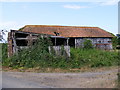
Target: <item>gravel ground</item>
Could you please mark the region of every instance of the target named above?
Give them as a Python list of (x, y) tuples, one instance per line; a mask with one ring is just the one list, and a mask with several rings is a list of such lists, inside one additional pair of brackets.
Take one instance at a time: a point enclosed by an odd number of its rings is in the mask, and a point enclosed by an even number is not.
[(2, 72), (2, 87), (5, 88), (114, 88), (116, 87), (116, 83), (118, 70), (117, 68), (115, 69), (114, 67), (114, 69), (98, 71), (87, 72), (71, 73), (41, 73), (25, 72)]

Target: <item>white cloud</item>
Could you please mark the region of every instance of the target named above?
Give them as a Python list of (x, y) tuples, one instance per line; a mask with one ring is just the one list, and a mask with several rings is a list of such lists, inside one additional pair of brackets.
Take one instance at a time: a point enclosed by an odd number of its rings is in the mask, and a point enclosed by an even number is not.
[(117, 5), (119, 1), (120, 0), (108, 0), (110, 1), (106, 1), (99, 3), (99, 4), (103, 6), (110, 5)]
[(96, 5), (99, 6), (104, 6), (113, 5), (117, 5), (119, 1), (120, 0), (104, 0), (100, 1), (102, 0), (97, 0), (93, 2), (92, 0), (87, 2), (95, 3), (94, 4), (94, 6), (87, 6), (73, 5), (68, 5), (70, 4), (62, 6), (65, 8), (76, 9), (89, 8), (96, 7)]
[(74, 5), (65, 5), (62, 7), (66, 8), (75, 9), (88, 8), (87, 6)]

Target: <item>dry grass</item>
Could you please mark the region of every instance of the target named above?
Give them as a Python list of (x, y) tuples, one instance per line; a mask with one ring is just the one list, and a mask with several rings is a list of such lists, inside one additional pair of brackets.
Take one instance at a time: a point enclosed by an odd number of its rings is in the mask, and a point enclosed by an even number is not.
[(38, 68), (40, 67), (32, 68), (22, 68), (14, 69), (10, 67), (7, 67), (3, 66), (2, 69), (3, 71), (10, 72), (39, 72), (37, 73), (42, 72), (43, 73), (44, 72), (48, 73), (51, 72), (49, 73), (53, 72), (57, 73), (61, 73), (74, 72), (72, 73), (76, 72), (74, 73), (81, 72), (94, 72), (92, 71), (96, 72), (100, 72), (104, 70), (106, 70), (117, 69), (118, 67), (118, 66), (104, 67), (90, 68), (86, 67), (78, 68), (70, 69), (72, 68), (67, 69), (55, 68)]

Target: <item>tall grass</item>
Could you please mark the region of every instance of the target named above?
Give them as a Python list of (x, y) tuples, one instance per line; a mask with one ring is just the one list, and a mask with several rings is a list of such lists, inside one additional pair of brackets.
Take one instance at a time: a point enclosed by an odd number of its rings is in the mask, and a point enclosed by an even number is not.
[[(58, 56), (53, 53), (51, 55), (48, 50), (48, 46), (50, 46), (52, 45), (49, 39), (45, 38), (47, 39), (39, 39), (34, 46), (31, 46), (27, 49), (22, 50), (17, 54), (9, 58), (7, 58), (5, 52), (4, 55), (6, 56), (3, 56), (3, 65), (15, 68), (25, 67), (26, 68), (32, 68), (36, 67), (45, 68), (49, 67), (54, 68), (80, 68), (85, 66), (90, 67), (96, 67), (109, 66), (118, 65), (119, 57), (117, 52), (112, 51), (108, 51), (92, 49), (84, 49), (76, 48), (78, 49), (72, 48), (71, 49), (71, 56), (70, 58), (66, 58), (66, 57), (62, 55), (63, 56)], [(3, 51), (6, 51), (6, 49), (4, 46), (5, 50)]]
[[(74, 63), (75, 60), (77, 65), (78, 64), (80, 66), (85, 66), (86, 65), (91, 67), (95, 67), (108, 66), (118, 65), (118, 59), (119, 57), (117, 52), (113, 52), (101, 50), (93, 49), (77, 49), (71, 48), (71, 57)], [(76, 67), (78, 66), (76, 65), (75, 65)]]
[[(1, 55), (0, 55), (0, 59), (2, 59), (2, 61), (6, 61), (7, 58), (8, 58), (7, 49), (7, 45), (9, 44), (5, 43), (0, 43), (1, 52), (0, 50), (1, 53), (0, 54), (3, 54)], [(6, 63), (8, 62), (4, 62)]]
[(7, 66), (15, 68), (25, 67), (26, 68), (40, 67), (44, 68), (45, 67), (63, 67), (65, 66), (61, 64), (65, 63), (63, 64), (67, 63), (64, 61), (66, 60), (64, 56), (55, 56), (54, 54), (50, 54), (48, 49), (49, 48), (47, 47), (52, 45), (49, 39), (47, 38), (42, 38), (38, 39), (38, 41), (36, 41), (35, 45), (31, 46), (27, 49), (24, 49), (22, 50), (18, 53), (11, 57), (6, 59), (3, 59), (3, 65), (6, 66)]

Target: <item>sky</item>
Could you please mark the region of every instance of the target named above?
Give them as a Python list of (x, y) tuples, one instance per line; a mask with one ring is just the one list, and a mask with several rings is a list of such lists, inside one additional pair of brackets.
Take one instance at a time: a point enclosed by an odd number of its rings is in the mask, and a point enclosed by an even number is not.
[(1, 0), (0, 5), (0, 30), (2, 30), (2, 29), (10, 31), (12, 29), (18, 30), (20, 28), (26, 25), (54, 25), (73, 26), (84, 26), (95, 27), (99, 27), (105, 30), (114, 34), (117, 34), (118, 32), (118, 0), (107, 0), (100, 2), (93, 1), (91, 2), (86, 1), (74, 2), (33, 2), (35, 1), (29, 2), (17, 2), (17, 0), (12, 0), (11, 2), (7, 2), (7, 0)]

